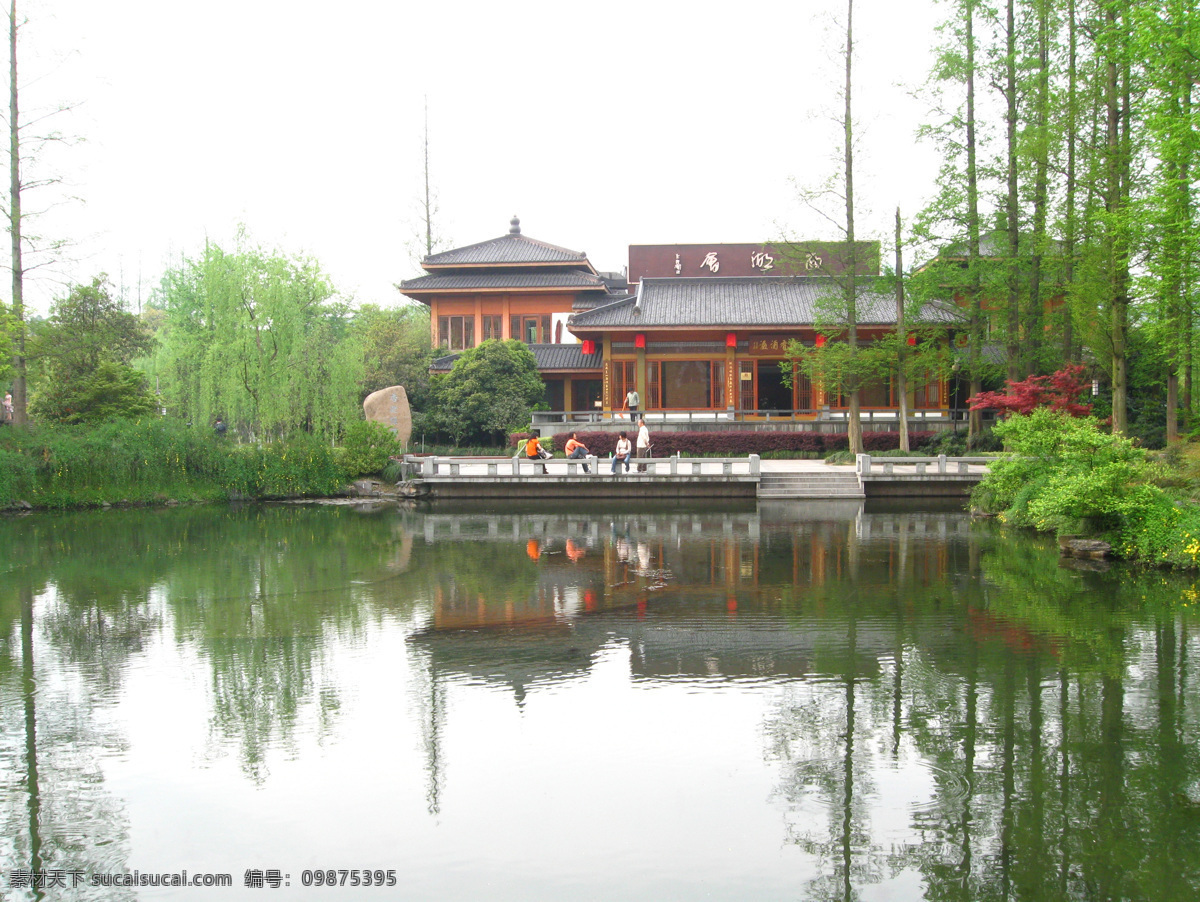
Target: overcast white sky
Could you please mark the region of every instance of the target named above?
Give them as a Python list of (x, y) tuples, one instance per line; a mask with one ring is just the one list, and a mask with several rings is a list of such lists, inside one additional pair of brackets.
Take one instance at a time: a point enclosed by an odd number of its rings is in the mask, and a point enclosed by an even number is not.
[[(64, 175), (79, 201), (56, 207), (36, 224), (36, 232), (73, 242), (69, 260), (38, 273), (30, 302), (44, 310), (65, 280), (85, 280), (105, 270), (133, 303), (146, 298), (168, 264), (201, 249), (205, 236), (227, 244), (241, 222), (259, 243), (316, 256), (342, 291), (361, 302), (392, 304), (402, 300), (392, 284), (420, 273), (406, 246), (419, 233), (423, 104), (428, 97), (432, 180), (441, 206), (436, 228), (454, 246), (497, 237), (517, 213), (525, 234), (587, 253), (597, 269), (622, 269), (630, 243), (735, 242), (837, 236), (797, 202), (797, 185), (816, 185), (835, 172), (841, 147), (834, 123), (840, 100), (840, 0), (767, 0), (763, 2), (433, 3), (285, 0), (209, 0), (205, 4), (144, 0), (24, 0), (25, 29), (20, 48), (25, 109), (32, 115), (54, 104), (77, 104), (53, 120), (53, 127), (82, 141), (45, 157), (43, 174)], [(934, 0), (857, 0), (856, 9), (859, 237), (888, 239), (897, 203), (909, 216), (932, 193), (937, 161), (913, 136), (929, 105), (909, 95), (927, 74), (938, 7)]]

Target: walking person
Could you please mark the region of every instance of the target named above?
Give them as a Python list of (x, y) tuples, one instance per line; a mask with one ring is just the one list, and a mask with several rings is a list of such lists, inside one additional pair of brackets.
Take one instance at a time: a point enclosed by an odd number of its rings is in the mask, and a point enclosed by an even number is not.
[(631, 444), (625, 431), (621, 431), (618, 438), (614, 455), (612, 459), (611, 469), (611, 473), (615, 475), (618, 471), (619, 464), (624, 463), (626, 473), (630, 467), (630, 458), (632, 451)]
[(625, 407), (629, 410), (631, 422), (638, 420), (638, 411), (640, 403), (640, 397), (636, 389), (630, 389), (625, 398)]
[[(651, 444), (648, 429), (645, 423), (645, 418), (643, 414), (641, 420), (636, 442), (637, 458), (641, 461), (650, 457)], [(646, 472), (646, 465), (643, 463), (639, 463), (638, 472)]]
[[(582, 442), (578, 441), (576, 432), (572, 432), (564, 448), (568, 460), (586, 460), (589, 453), (588, 449)], [(588, 463), (583, 463), (583, 470), (585, 474), (590, 473)]]

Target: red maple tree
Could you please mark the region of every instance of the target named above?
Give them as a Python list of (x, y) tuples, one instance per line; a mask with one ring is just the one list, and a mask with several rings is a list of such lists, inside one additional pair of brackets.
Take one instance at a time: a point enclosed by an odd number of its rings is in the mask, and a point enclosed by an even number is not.
[(1080, 398), (1091, 388), (1085, 376), (1087, 369), (1083, 364), (1069, 365), (1049, 376), (1032, 376), (1020, 381), (1009, 381), (1007, 392), (982, 392), (967, 399), (970, 410), (994, 409), (1005, 415), (1012, 413), (1028, 414), (1036, 408), (1042, 407), (1065, 412), (1074, 417), (1088, 416), (1091, 412), (1091, 403), (1081, 403)]

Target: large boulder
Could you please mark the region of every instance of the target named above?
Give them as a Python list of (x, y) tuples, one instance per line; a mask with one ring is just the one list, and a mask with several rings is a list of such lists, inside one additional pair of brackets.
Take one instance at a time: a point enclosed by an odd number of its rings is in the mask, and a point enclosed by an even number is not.
[(371, 393), (365, 400), (363, 406), (366, 420), (382, 423), (393, 430), (401, 444), (407, 446), (411, 437), (412, 429), (412, 415), (404, 386), (393, 386)]

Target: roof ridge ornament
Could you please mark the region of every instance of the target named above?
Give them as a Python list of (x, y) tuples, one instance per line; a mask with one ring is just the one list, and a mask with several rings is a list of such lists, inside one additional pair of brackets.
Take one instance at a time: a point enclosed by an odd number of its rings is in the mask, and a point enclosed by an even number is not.
[(514, 215), (510, 222), (510, 227), (509, 234), (516, 235), (521, 234), (520, 221), (518, 217), (514, 213)]

